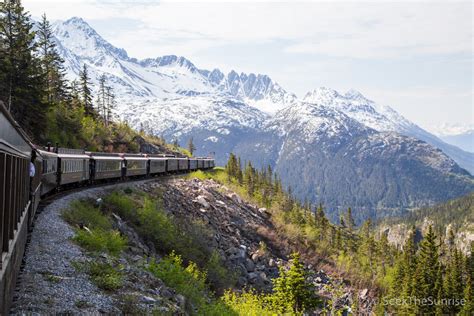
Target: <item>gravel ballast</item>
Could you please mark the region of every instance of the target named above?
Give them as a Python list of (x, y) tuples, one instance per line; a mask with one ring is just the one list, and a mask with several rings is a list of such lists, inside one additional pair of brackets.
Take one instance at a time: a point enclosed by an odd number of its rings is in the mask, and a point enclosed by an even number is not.
[(96, 198), (102, 195), (108, 190), (142, 184), (149, 180), (93, 188), (71, 193), (65, 196), (58, 198), (48, 205), (44, 207), (36, 218), (30, 241), (27, 246), (24, 258), (24, 265), (18, 279), (12, 305), (11, 314), (45, 314), (68, 313), (100, 313), (115, 314), (120, 312), (117, 308), (117, 302), (91, 282), (88, 275), (79, 271), (74, 267), (74, 263), (87, 261), (88, 257), (71, 239), (74, 235), (74, 230), (61, 218), (61, 212), (69, 206), (72, 201), (85, 198)]

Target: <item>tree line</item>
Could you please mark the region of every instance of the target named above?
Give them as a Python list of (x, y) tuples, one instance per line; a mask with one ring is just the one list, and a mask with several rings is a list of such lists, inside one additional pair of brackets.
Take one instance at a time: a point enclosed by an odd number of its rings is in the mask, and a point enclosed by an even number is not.
[(94, 89), (88, 66), (83, 64), (78, 79), (71, 81), (66, 80), (66, 71), (63, 60), (59, 54), (53, 33), (52, 26), (44, 14), (38, 22), (33, 21), (19, 0), (7, 0), (0, 3), (0, 99), (15, 119), (35, 142), (45, 144), (46, 142), (59, 143), (63, 146), (74, 147), (87, 147), (92, 150), (106, 150), (111, 143), (123, 150), (136, 151), (138, 147), (131, 142), (136, 133), (123, 122), (114, 123), (113, 110), (117, 104), (113, 89), (107, 82), (107, 78), (104, 74), (99, 78), (94, 101)]
[[(351, 207), (340, 216), (339, 223), (331, 223), (326, 216), (323, 205), (311, 205), (307, 202), (301, 202), (292, 196), (291, 189), (284, 189), (280, 179), (270, 166), (258, 170), (249, 162), (242, 163), (240, 158), (231, 153), (225, 168), (228, 182), (241, 189), (242, 193), (258, 203), (267, 207), (271, 211), (272, 219), (281, 233), (289, 240), (299, 245), (304, 245), (301, 253), (313, 251), (326, 260), (332, 261), (345, 276), (357, 287), (375, 288), (380, 299), (376, 309), (378, 313), (388, 312), (401, 314), (428, 315), (472, 315), (474, 311), (472, 299), (472, 281), (474, 277), (474, 264), (472, 244), (470, 254), (466, 255), (454, 246), (454, 230), (450, 230), (450, 238), (446, 241), (435, 233), (430, 225), (420, 242), (416, 239), (417, 230), (413, 227), (411, 234), (403, 247), (399, 248), (389, 243), (387, 234), (383, 233), (377, 237), (370, 219), (364, 222), (360, 227), (356, 227), (353, 216)], [(357, 300), (354, 299), (354, 309), (357, 310)]]

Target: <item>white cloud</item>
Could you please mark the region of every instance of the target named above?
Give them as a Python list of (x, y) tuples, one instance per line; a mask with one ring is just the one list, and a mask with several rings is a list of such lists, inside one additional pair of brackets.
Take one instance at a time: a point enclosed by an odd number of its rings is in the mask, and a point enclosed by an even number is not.
[[(23, 0), (24, 6), (35, 16), (39, 16), (45, 11), (51, 20), (80, 16), (94, 26), (106, 25), (97, 31), (115, 46), (125, 48), (132, 57), (143, 58), (171, 54), (183, 55), (203, 68), (219, 68), (268, 73), (287, 89), (300, 93), (323, 84), (342, 91), (354, 87), (378, 102), (392, 105), (404, 115), (426, 127), (444, 121), (472, 123), (473, 27), (473, 2), (447, 1), (441, 2), (429, 1), (335, 1), (331, 2), (313, 1), (226, 1), (218, 0), (196, 1), (163, 1), (143, 0), (139, 1), (93, 0)], [(438, 65), (433, 60), (433, 56), (444, 56)], [(123, 22), (124, 18), (134, 23)]]
[[(188, 51), (199, 51), (203, 45), (200, 41), (205, 40), (207, 47), (232, 42), (252, 42), (272, 40), (287, 40), (292, 42), (285, 48), (288, 53), (322, 54), (331, 56), (359, 58), (401, 58), (414, 55), (429, 54), (463, 53), (472, 51), (472, 3), (406, 2), (389, 3), (379, 2), (331, 2), (288, 2), (250, 1), (238, 2), (208, 1), (204, 2), (196, 1), (101, 1), (36, 1), (25, 1), (25, 6), (35, 14), (47, 8), (48, 16), (54, 19), (77, 15), (89, 20), (125, 17), (138, 20), (142, 25), (141, 29), (132, 31), (137, 34), (136, 40), (149, 41), (167, 46), (174, 47), (179, 39), (178, 47), (186, 46)], [(114, 42), (122, 44), (133, 43), (133, 34), (118, 34)]]

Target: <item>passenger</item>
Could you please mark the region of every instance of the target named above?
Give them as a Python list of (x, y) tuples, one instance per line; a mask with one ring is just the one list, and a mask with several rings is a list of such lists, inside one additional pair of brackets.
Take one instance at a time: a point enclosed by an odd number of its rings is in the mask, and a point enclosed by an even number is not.
[(33, 150), (31, 154), (31, 159), (29, 165), (29, 174), (30, 178), (33, 178), (35, 176), (36, 172), (34, 163), (36, 159), (36, 151)]
[(31, 153), (31, 159), (29, 165), (30, 186), (30, 195), (34, 194), (33, 193), (33, 189), (32, 184), (34, 176), (35, 178), (36, 170), (35, 165), (34, 163), (36, 159), (36, 152), (34, 149)]

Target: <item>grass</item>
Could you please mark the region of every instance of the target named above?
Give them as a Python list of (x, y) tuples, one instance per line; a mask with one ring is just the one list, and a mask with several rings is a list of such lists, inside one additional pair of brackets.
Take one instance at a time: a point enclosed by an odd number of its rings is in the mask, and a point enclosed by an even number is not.
[(99, 207), (94, 206), (92, 201), (83, 201), (74, 201), (71, 205), (62, 215), (65, 220), (70, 224), (77, 227), (87, 227), (83, 229), (76, 228), (76, 234), (73, 238), (73, 240), (87, 251), (99, 253), (102, 252), (115, 256), (119, 255), (123, 251), (127, 244), (127, 239), (117, 231), (113, 229), (111, 220), (101, 211)]
[(148, 270), (162, 280), (169, 286), (173, 288), (179, 293), (186, 297), (186, 308), (189, 313), (194, 314), (193, 307), (196, 307), (199, 315), (233, 315), (232, 311), (221, 301), (213, 298), (206, 282), (206, 273), (201, 271), (195, 263), (191, 262), (185, 267), (181, 256), (177, 255), (174, 252), (164, 258), (160, 262), (152, 261), (149, 265)]
[(92, 281), (100, 288), (107, 291), (114, 291), (122, 287), (123, 281), (123, 276), (119, 269), (108, 263), (91, 262), (86, 265), (86, 270), (91, 277)]
[(96, 228), (107, 230), (111, 229), (112, 225), (110, 219), (104, 214), (100, 210), (100, 209), (94, 206), (92, 201), (78, 200), (72, 202), (69, 208), (64, 212), (63, 211), (62, 217), (70, 224), (74, 226), (85, 226), (91, 229)]
[(146, 195), (139, 192), (134, 192), (127, 195), (120, 192), (114, 192), (104, 198), (104, 208), (111, 212), (117, 213), (131, 224), (134, 228), (144, 239), (153, 243), (158, 251), (165, 255), (174, 251), (182, 256), (185, 262), (195, 262), (208, 273), (211, 286), (213, 290), (222, 292), (224, 289), (235, 284), (236, 277), (224, 267), (218, 254), (214, 254), (209, 242), (213, 236), (213, 232), (208, 228), (206, 223), (198, 220), (190, 220), (177, 218), (165, 212), (159, 191)]
[(61, 280), (62, 279), (58, 276), (54, 275), (50, 273), (45, 273), (44, 276), (47, 281), (54, 283), (59, 283)]
[(73, 239), (82, 247), (88, 251), (97, 253), (104, 252), (116, 256), (120, 254), (123, 251), (127, 244), (127, 238), (121, 236), (119, 232), (115, 230), (111, 230), (107, 231), (100, 229), (94, 229), (90, 231), (84, 230), (78, 230), (76, 235)]
[(83, 300), (78, 300), (76, 301), (75, 302), (75, 306), (80, 309), (88, 308), (94, 306), (92, 305), (87, 301)]

